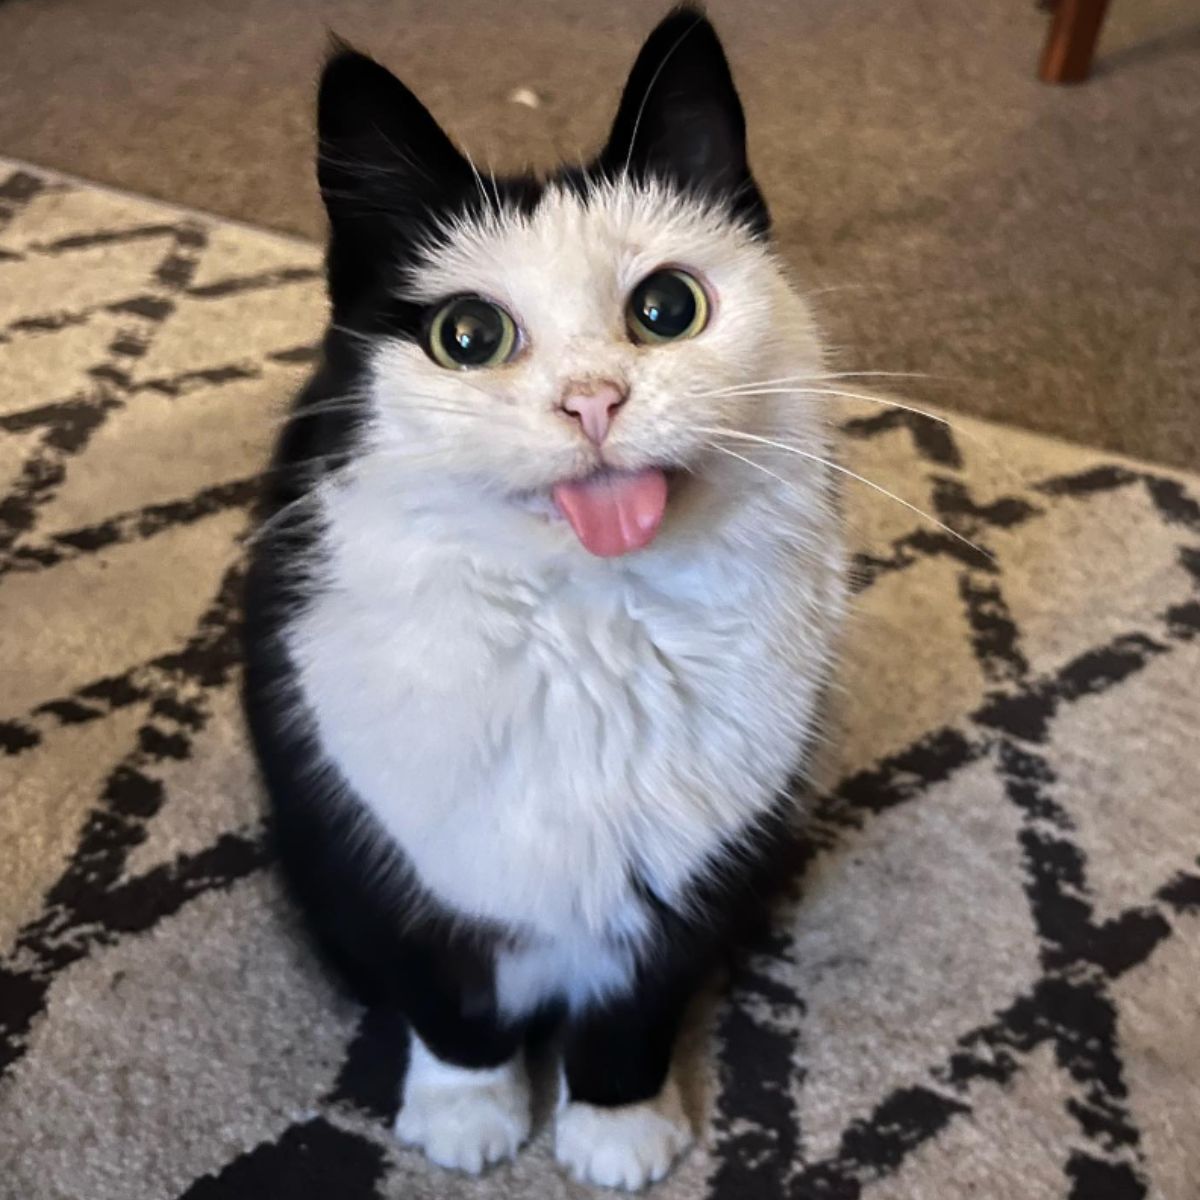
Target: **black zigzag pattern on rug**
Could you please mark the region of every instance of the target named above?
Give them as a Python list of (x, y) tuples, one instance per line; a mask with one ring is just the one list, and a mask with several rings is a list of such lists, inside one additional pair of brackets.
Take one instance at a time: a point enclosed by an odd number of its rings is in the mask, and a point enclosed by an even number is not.
[[(717, 1022), (712, 1200), (848, 1200), (897, 1171), (919, 1148), (974, 1111), (980, 1095), (1015, 1078), (1040, 1046), (1052, 1047), (1078, 1137), (1059, 1165), (1069, 1200), (1134, 1200), (1148, 1193), (1141, 1134), (1128, 1104), (1111, 986), (1170, 940), (1181, 918), (1200, 912), (1200, 869), (1152, 881), (1140, 903), (1100, 920), (1092, 902), (1087, 859), (1069, 814), (1054, 797), (1055, 763), (1047, 748), (1052, 719), (1079, 700), (1114, 690), (1200, 635), (1200, 503), (1178, 480), (1117, 464), (1042, 479), (1009, 495), (978, 503), (960, 474), (964, 458), (950, 428), (917, 412), (891, 411), (846, 422), (845, 437), (865, 442), (905, 432), (927, 474), (938, 520), (986, 549), (989, 533), (1035, 526), (1060, 505), (1084, 505), (1129, 489), (1144, 489), (1164, 525), (1179, 537), (1178, 558), (1196, 584), (1191, 593), (1163, 598), (1156, 618), (1086, 649), (1047, 674), (1032, 670), (1005, 596), (1003, 570), (942, 530), (917, 526), (855, 560), (857, 590), (936, 558), (948, 561), (987, 695), (974, 711), (841, 780), (828, 794), (811, 798), (811, 830), (795, 864), (798, 904), (809, 863), (884, 813), (915, 803), (968, 767), (986, 763), (1018, 815), (1023, 888), (1039, 944), (1039, 976), (978, 1027), (963, 1029), (945, 1058), (927, 1063), (925, 1081), (879, 1095), (870, 1113), (843, 1128), (835, 1154), (809, 1159), (794, 1097), (796, 1049), (805, 1022), (804, 994), (764, 969), (792, 954), (785, 907), (773, 932), (740, 959)], [(0, 1080), (25, 1053), (58, 974), (120, 939), (154, 929), (200, 895), (224, 889), (271, 864), (266, 827), (225, 830), (207, 846), (130, 877), (126, 864), (169, 798), (161, 777), (168, 765), (186, 759), (211, 718), (215, 696), (236, 684), (239, 563), (236, 555), (194, 628), (177, 647), (0, 720), (0, 755), (19, 759), (67, 727), (102, 721), (136, 705), (145, 710), (131, 741), (115, 758), (59, 876), (0, 959)], [(313, 278), (309, 267), (273, 268), (193, 285), (210, 235), (203, 220), (182, 218), (121, 229), (87, 230), (8, 254), (60, 256), (88, 247), (162, 240), (163, 252), (136, 295), (76, 310), (26, 315), (0, 331), (4, 342), (80, 326), (102, 312), (121, 321), (103, 356), (87, 366), (77, 394), (0, 415), (0, 432), (35, 437), (0, 505), (0, 577), (40, 572), (249, 506), (258, 479), (244, 476), (52, 534), (38, 534), (39, 519), (107, 419), (145, 394), (177, 400), (312, 361), (308, 343), (138, 381), (131, 370), (173, 318), (181, 298), (218, 299)], [(381, 1145), (395, 1110), (404, 1067), (403, 1030), (389, 1013), (363, 1012), (330, 1091), (313, 1099), (314, 1111), (181, 1192), (190, 1200), (330, 1194), (375, 1198), (390, 1167)], [(0, 228), (40, 195), (71, 187), (18, 170), (0, 182)]]

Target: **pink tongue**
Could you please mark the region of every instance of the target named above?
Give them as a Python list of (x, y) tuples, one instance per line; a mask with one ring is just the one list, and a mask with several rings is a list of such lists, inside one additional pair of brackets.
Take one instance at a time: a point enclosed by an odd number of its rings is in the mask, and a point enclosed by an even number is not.
[(656, 535), (664, 513), (667, 496), (666, 478), (660, 469), (647, 469), (635, 472), (604, 472), (581, 481), (556, 484), (552, 493), (555, 504), (569, 523), (582, 544), (592, 554), (603, 557), (619, 556), (647, 546)]

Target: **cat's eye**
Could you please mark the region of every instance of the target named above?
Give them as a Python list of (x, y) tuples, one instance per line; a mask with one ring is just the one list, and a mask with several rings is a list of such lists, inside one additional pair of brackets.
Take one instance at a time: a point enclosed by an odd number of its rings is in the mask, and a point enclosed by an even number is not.
[(636, 341), (648, 344), (657, 344), (694, 337), (704, 329), (709, 319), (710, 305), (707, 293), (700, 282), (685, 271), (674, 268), (662, 268), (651, 273), (636, 286), (630, 296), (627, 309), (627, 323), (631, 337)]
[(427, 328), (426, 349), (432, 359), (445, 368), (459, 370), (498, 366), (510, 359), (517, 346), (517, 328), (511, 316), (495, 303), (476, 296), (459, 296), (445, 302), (435, 313)]

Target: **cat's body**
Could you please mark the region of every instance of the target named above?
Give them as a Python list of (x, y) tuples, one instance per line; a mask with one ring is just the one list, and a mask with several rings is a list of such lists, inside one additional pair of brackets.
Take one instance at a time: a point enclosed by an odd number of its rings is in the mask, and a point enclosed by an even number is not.
[[(334, 316), (321, 369), (298, 402), (278, 453), (269, 515), (255, 552), (247, 604), (247, 711), (273, 800), (285, 873), (323, 943), (366, 999), (399, 1005), (413, 1025), (413, 1052), (398, 1131), (442, 1163), (474, 1169), (514, 1151), (528, 1128), (528, 1095), (518, 1055), (527, 1023), (549, 1011), (564, 1017), (566, 1106), (559, 1117), (558, 1156), (583, 1178), (635, 1187), (663, 1173), (688, 1136), (676, 1093), (665, 1084), (672, 1040), (686, 1000), (745, 915), (761, 907), (776, 852), (788, 837), (787, 782), (803, 765), (842, 603), (840, 536), (821, 459), (827, 452), (823, 410), (800, 390), (759, 396), (747, 384), (820, 372), (820, 351), (807, 313), (762, 241), (767, 215), (745, 166), (737, 101), (711, 27), (686, 11), (656, 30), (634, 70), (610, 145), (591, 169), (546, 182), (478, 180), (403, 87), (361, 57), (343, 53), (328, 69), (322, 95), (322, 182), (331, 219), (330, 282)], [(459, 295), (510, 313), (517, 332), (505, 358), (479, 371), (450, 371), (434, 356), (438, 306)], [(707, 323), (674, 346), (624, 331), (630, 289), (679, 267), (702, 289)], [(700, 66), (709, 95), (686, 120), (705, 136), (669, 144), (679, 98)], [(782, 437), (802, 454), (757, 454)], [(375, 132), (398, 157), (379, 163)], [(722, 110), (698, 127), (706, 102)]]

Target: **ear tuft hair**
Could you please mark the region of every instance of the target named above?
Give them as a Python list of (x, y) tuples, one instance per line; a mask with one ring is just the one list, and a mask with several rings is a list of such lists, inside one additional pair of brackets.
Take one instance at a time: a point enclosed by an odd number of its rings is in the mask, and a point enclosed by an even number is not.
[(339, 312), (372, 285), (387, 285), (384, 273), (425, 235), (438, 214), (457, 204), (472, 178), (467, 162), (416, 96), (386, 68), (334, 36), (320, 83), (317, 108), (318, 146), (317, 176), (330, 223), (329, 286), (335, 312)]
[(715, 30), (701, 9), (687, 4), (673, 10), (651, 33), (636, 60), (623, 93), (608, 143), (598, 160), (608, 174), (628, 173), (634, 177), (660, 177), (687, 191), (725, 199), (737, 213), (747, 219), (759, 233), (765, 233), (769, 223), (765, 204), (752, 178), (747, 159), (745, 118), (724, 51)]

